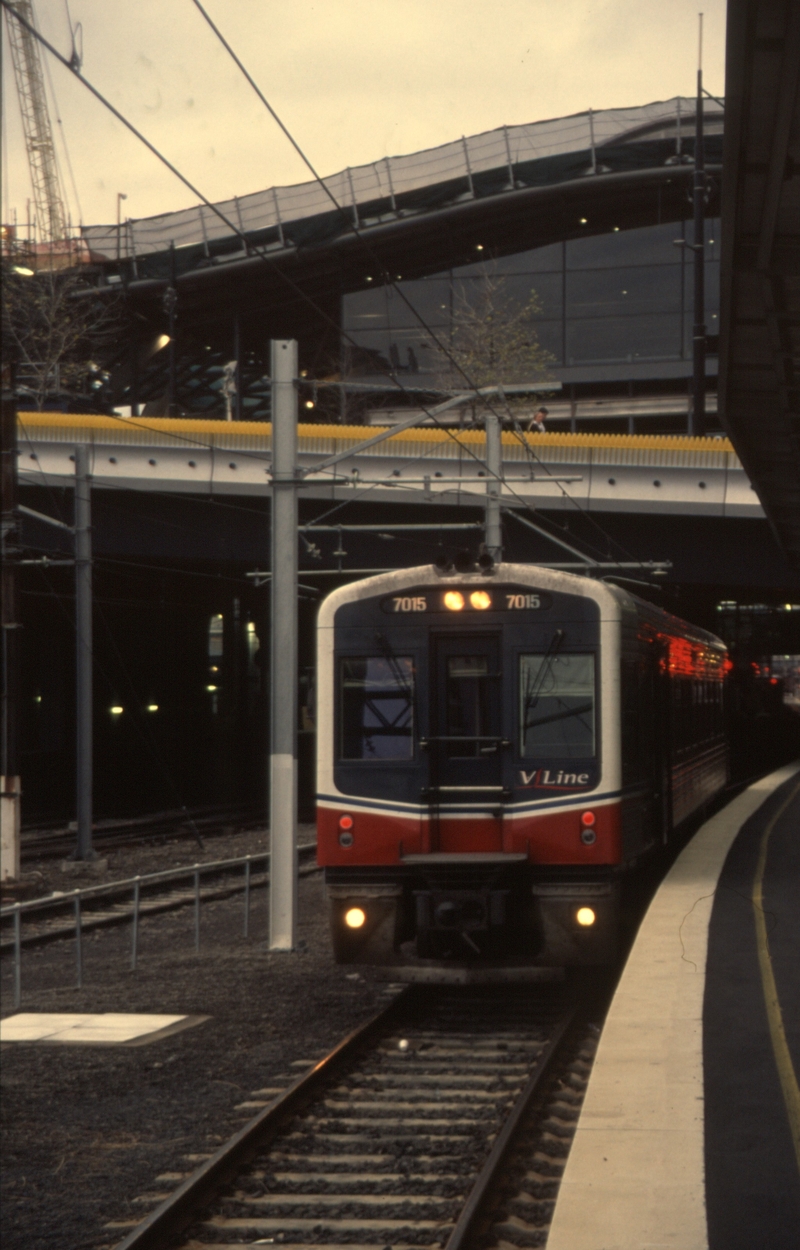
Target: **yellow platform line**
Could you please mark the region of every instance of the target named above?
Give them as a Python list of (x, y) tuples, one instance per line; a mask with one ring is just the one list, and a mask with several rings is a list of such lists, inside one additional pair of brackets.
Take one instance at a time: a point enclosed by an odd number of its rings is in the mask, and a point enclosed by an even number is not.
[(774, 1056), (785, 1103), (799, 1171), (800, 1169), (800, 1089), (788, 1045), (770, 954), (763, 902), (763, 883), (769, 838), (777, 822), (800, 791), (798, 784), (769, 820), (762, 835), (756, 872), (752, 891), (758, 955), (768, 1021)]

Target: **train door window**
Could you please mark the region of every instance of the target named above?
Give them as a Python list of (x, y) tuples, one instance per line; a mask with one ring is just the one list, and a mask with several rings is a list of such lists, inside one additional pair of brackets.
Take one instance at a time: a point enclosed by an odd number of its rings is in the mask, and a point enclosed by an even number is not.
[(413, 758), (414, 744), (414, 667), (412, 658), (405, 656), (386, 657), (347, 657), (340, 660), (340, 758), (347, 760), (407, 760)]
[(447, 656), (446, 697), (446, 736), (452, 740), (447, 743), (447, 753), (450, 758), (481, 755), (481, 740), (497, 728), (490, 724), (491, 706), (489, 683), (489, 657), (485, 655)]
[(559, 655), (525, 654), (520, 657), (520, 747), (522, 757), (542, 759), (583, 759), (595, 756), (595, 660), (592, 654), (563, 654)]

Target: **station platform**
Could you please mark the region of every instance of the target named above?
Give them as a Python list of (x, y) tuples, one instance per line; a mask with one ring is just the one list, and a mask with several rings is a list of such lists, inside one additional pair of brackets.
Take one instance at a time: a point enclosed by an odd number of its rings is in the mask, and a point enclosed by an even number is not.
[(679, 856), (654, 897), (624, 969), (603, 1030), (578, 1126), (561, 1185), (547, 1244), (549, 1250), (792, 1250), (800, 1246), (800, 765), (792, 764), (756, 782), (707, 822)]

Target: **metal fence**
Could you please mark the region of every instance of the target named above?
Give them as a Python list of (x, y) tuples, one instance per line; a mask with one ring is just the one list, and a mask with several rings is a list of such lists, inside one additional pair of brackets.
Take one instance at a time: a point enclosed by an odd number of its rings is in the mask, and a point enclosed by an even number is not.
[[(71, 913), (71, 923), (35, 934), (24, 940), (38, 942), (67, 937), (74, 933), (77, 989), (83, 986), (83, 933), (87, 927), (95, 928), (118, 925), (130, 920), (131, 928), (130, 969), (135, 971), (139, 957), (139, 933), (142, 916), (193, 905), (194, 950), (199, 953), (201, 945), (201, 908), (203, 902), (215, 901), (234, 893), (243, 892), (242, 937), (248, 938), (250, 930), (250, 906), (252, 889), (267, 884), (270, 853), (266, 852), (142, 875), (19, 903), (0, 909), (0, 921), (13, 927), (13, 940), (3, 944), (4, 951), (13, 951), (14, 977), (14, 1008), (20, 1007), (22, 988), (22, 971), (23, 921), (40, 921)], [(239, 880), (205, 891), (201, 890), (201, 878), (224, 877), (232, 872), (240, 874)], [(121, 911), (97, 913), (96, 904), (130, 897), (129, 909)], [(164, 894), (164, 887), (184, 882), (191, 885), (191, 890), (177, 897)], [(316, 843), (298, 846), (298, 857), (309, 858), (316, 851)], [(152, 892), (157, 896), (150, 907), (142, 896)], [(253, 869), (261, 863), (264, 871), (257, 873)]]

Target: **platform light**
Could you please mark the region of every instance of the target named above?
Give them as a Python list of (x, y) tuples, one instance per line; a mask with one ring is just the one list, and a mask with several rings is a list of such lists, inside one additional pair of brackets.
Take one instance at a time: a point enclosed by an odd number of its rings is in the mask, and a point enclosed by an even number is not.
[(358, 907), (352, 907), (346, 912), (344, 917), (345, 923), (350, 929), (360, 929), (365, 923), (366, 919), (366, 915), (363, 909)]
[(121, 715), (124, 711), (123, 707), (119, 705), (115, 705), (110, 707), (109, 711), (113, 716), (117, 716)]
[(155, 703), (147, 704), (147, 711), (152, 713), (153, 712), (157, 712), (159, 709), (159, 705)]
[(309, 400), (305, 401), (305, 408), (308, 409), (312, 409), (316, 406), (315, 405), (313, 400)]
[(153, 345), (153, 354), (154, 354), (161, 350), (171, 342), (169, 334), (161, 333), (156, 339)]
[(460, 611), (464, 608), (465, 604), (464, 596), (460, 592), (451, 590), (446, 592), (443, 599), (444, 607), (449, 610), (454, 611)]
[(596, 918), (596, 914), (592, 908), (588, 907), (580, 907), (576, 913), (576, 920), (579, 925), (583, 927), (591, 927), (595, 922)]
[(587, 224), (588, 219), (584, 217), (583, 217), (579, 219), (580, 224), (583, 225)]
[(218, 688), (216, 685), (210, 684), (206, 686), (206, 690), (209, 692), (216, 692)]
[(13, 272), (20, 276), (34, 276), (34, 270), (31, 269), (25, 266), (17, 265), (13, 265)]
[(492, 605), (491, 595), (486, 590), (475, 590), (470, 595), (470, 603), (473, 608), (479, 610), (484, 610), (489, 609)]

